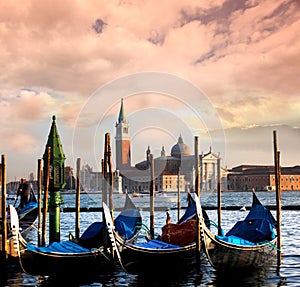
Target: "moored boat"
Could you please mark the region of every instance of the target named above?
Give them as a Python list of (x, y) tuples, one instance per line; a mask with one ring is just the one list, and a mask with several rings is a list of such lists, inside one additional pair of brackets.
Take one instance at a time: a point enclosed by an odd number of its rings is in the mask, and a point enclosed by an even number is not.
[(253, 201), (252, 206), (247, 216), (243, 221), (239, 221), (224, 235), (215, 235), (204, 225), (204, 242), (203, 240), (204, 249), (211, 264), (217, 271), (238, 272), (253, 270), (265, 266), (274, 260), (277, 252), (276, 243), (277, 239), (274, 230), (275, 230), (276, 222), (270, 211), (261, 203), (253, 191)]
[[(38, 205), (37, 200), (33, 192), (32, 191), (31, 196), (29, 201), (24, 207), (16, 209), (16, 215), (19, 222), (18, 223), (18, 232), (24, 237), (26, 237), (29, 232), (33, 229), (35, 222), (38, 216)], [(19, 255), (18, 254), (14, 247), (13, 239), (13, 235), (11, 231), (10, 225), (11, 219), (11, 208), (9, 205), (8, 211), (9, 209), (8, 218), (7, 216), (8, 232), (8, 254), (12, 257), (16, 257)]]
[[(95, 275), (110, 270), (114, 267), (114, 260), (110, 245), (105, 243), (105, 237), (106, 231), (103, 222), (94, 222), (88, 227), (78, 240), (71, 237), (68, 241), (54, 242), (49, 245), (44, 247), (40, 246), (36, 246), (28, 243), (19, 234), (21, 264), (24, 271), (32, 275), (47, 275), (53, 277), (63, 277), (67, 276), (78, 277), (83, 277)], [(115, 219), (118, 233), (120, 237), (129, 242), (134, 241), (141, 227), (142, 219), (139, 211), (128, 197), (123, 209)]]
[[(137, 274), (162, 273), (165, 275), (170, 274), (174, 274), (175, 270), (187, 270), (196, 263), (199, 255), (196, 242), (196, 217), (198, 216), (200, 224), (200, 230), (203, 223), (202, 211), (197, 207), (201, 206), (195, 203), (200, 200), (198, 198), (195, 194), (196, 200), (189, 200), (189, 204), (183, 216), (177, 224), (166, 224), (162, 229), (163, 232), (160, 238), (153, 239), (143, 242), (131, 243), (121, 239), (113, 230), (111, 233), (111, 237), (113, 242), (115, 241), (119, 251), (120, 251), (121, 263), (124, 268), (128, 273)], [(108, 224), (113, 225), (109, 215), (108, 209), (106, 208), (105, 216)], [(176, 235), (167, 232), (176, 229)], [(177, 239), (176, 243), (171, 239)]]

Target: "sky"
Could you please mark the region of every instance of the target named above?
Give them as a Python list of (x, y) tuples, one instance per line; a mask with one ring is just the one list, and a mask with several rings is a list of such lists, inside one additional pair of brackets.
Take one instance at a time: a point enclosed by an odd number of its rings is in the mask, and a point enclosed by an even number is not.
[(247, 1), (225, 0), (188, 0), (184, 1), (122, 0), (115, 1), (95, 0), (8, 1), (0, 0), (0, 153), (6, 156), (8, 181), (28, 177), (30, 172), (36, 173), (38, 159), (43, 157), (53, 115), (56, 115), (58, 129), (67, 160), (65, 164), (75, 168), (77, 158), (92, 166), (95, 171), (99, 170), (103, 151), (105, 132), (111, 133), (111, 144), (114, 152), (115, 127), (122, 97), (130, 128), (132, 160), (133, 165), (144, 159), (148, 144), (155, 157), (159, 155), (163, 145), (168, 155), (181, 134), (193, 153), (194, 137), (199, 136), (200, 152), (206, 153), (210, 148), (222, 157), (222, 165), (229, 168), (242, 164), (273, 164), (273, 130), (277, 133), (282, 166), (300, 165), (300, 36), (300, 2), (296, 0), (251, 0)]

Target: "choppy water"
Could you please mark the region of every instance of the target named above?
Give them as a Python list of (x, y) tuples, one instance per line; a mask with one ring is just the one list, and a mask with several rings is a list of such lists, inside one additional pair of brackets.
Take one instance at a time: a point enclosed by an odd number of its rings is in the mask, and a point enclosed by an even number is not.
[[(17, 265), (14, 269), (11, 267), (6, 278), (2, 278), (0, 282), (1, 286), (101, 286), (127, 286), (131, 287), (162, 286), (176, 286), (180, 287), (187, 286), (207, 286), (211, 287), (234, 286), (269, 286), (300, 286), (300, 248), (299, 250), (300, 238), (299, 234), (300, 226), (300, 211), (296, 211), (282, 210), (282, 250), (283, 254), (281, 267), (279, 268), (275, 265), (269, 267), (254, 274), (239, 276), (237, 275), (226, 278), (226, 276), (217, 274), (209, 264), (204, 262), (201, 268), (200, 272), (182, 275), (178, 274), (168, 278), (157, 278), (154, 274), (148, 278), (127, 274), (121, 268), (117, 267), (115, 271), (111, 273), (102, 275), (88, 282), (72, 282), (68, 281), (64, 282), (54, 282), (49, 278), (32, 276), (21, 271)], [(222, 194), (222, 204), (225, 206), (250, 206), (252, 201), (252, 197), (251, 193), (228, 193)], [(69, 232), (74, 233), (75, 213), (61, 213), (61, 240), (67, 239)], [(244, 219), (246, 213), (238, 210), (236, 211), (222, 211), (222, 227), (226, 231), (238, 220)], [(81, 228), (82, 232), (91, 222), (102, 220), (100, 212), (81, 213)], [(282, 192), (282, 205), (300, 205), (300, 192)], [(85, 195), (81, 195), (81, 206), (101, 206), (101, 194)], [(275, 193), (259, 192), (258, 196), (262, 203), (266, 205), (275, 205), (276, 200)], [(216, 206), (216, 193), (205, 193), (201, 195), (201, 201), (204, 206)], [(161, 226), (164, 225), (166, 216), (164, 211), (157, 211), (155, 214), (155, 232), (159, 235)], [(64, 206), (75, 206), (75, 195), (64, 195)], [(124, 202), (120, 195), (114, 195), (114, 207), (122, 207)], [(216, 210), (208, 210), (208, 215), (213, 221), (217, 221), (217, 215)], [(171, 202), (169, 203), (157, 203), (156, 206), (165, 206), (169, 208), (175, 208), (177, 203)], [(142, 211), (143, 219), (145, 224), (149, 226), (149, 212)], [(173, 222), (177, 222), (177, 209), (171, 209), (170, 212)], [(28, 240), (35, 242), (36, 234), (34, 231), (28, 236)], [(184, 195), (180, 205), (186, 206)], [(137, 205), (141, 207), (147, 206), (147, 203), (138, 203)]]

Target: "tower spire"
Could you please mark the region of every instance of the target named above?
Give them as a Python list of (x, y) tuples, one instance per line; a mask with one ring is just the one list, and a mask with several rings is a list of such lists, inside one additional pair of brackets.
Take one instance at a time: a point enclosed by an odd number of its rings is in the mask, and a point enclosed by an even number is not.
[(123, 97), (121, 100), (121, 105), (119, 113), (118, 122), (119, 123), (125, 123), (126, 121), (126, 117), (124, 109), (123, 101)]

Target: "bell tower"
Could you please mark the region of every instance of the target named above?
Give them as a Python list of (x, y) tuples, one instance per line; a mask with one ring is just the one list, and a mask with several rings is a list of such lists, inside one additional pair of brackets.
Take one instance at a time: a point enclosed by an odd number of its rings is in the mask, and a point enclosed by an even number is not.
[(131, 165), (131, 160), (130, 141), (129, 126), (126, 120), (125, 112), (124, 110), (123, 99), (121, 99), (121, 105), (118, 120), (116, 124), (116, 138), (115, 136), (116, 144), (116, 169), (119, 170), (130, 167)]

